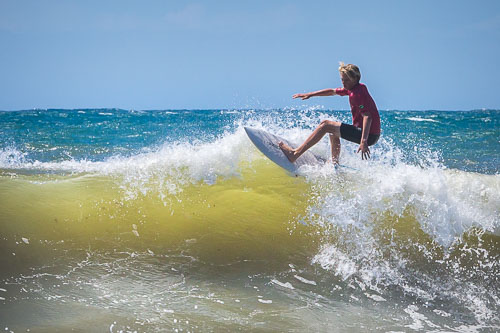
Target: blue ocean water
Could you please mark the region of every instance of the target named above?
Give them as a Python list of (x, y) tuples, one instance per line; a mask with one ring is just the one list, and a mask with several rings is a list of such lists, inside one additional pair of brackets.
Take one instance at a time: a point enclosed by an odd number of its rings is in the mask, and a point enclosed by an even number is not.
[[(33, 110), (0, 112), (0, 326), (15, 331), (65, 331), (70, 330), (150, 332), (159, 331), (320, 331), (337, 332), (378, 331), (493, 332), (500, 328), (500, 110), (449, 111), (381, 111), (382, 137), (372, 148), (372, 160), (363, 162), (354, 143), (342, 141), (341, 163), (351, 168), (336, 169), (330, 164), (303, 169), (300, 177), (292, 177), (259, 153), (245, 134), (244, 126), (261, 128), (299, 144), (324, 118), (350, 122), (351, 113), (314, 107), (306, 109), (252, 110), (125, 110), (115, 109)], [(326, 137), (312, 150), (329, 160), (329, 141)]]

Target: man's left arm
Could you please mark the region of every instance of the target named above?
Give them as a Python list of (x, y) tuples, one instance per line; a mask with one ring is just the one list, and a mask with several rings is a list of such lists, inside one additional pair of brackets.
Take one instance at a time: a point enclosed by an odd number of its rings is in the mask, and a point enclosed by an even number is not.
[(366, 159), (370, 158), (370, 151), (368, 147), (368, 138), (371, 126), (372, 120), (371, 114), (368, 112), (362, 113), (363, 119), (362, 135), (360, 145), (357, 152), (359, 153), (361, 151), (363, 160)]

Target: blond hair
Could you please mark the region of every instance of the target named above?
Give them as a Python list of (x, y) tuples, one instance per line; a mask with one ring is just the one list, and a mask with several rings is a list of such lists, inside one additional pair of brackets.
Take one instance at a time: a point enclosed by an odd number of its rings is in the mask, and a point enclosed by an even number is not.
[(355, 80), (360, 81), (361, 76), (359, 68), (355, 65), (351, 64), (345, 64), (342, 62), (340, 62), (339, 72), (344, 74), (348, 76), (350, 80)]

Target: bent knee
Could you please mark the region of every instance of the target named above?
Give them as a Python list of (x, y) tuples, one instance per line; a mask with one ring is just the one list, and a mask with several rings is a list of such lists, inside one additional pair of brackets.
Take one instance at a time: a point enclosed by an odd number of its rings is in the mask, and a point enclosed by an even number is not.
[(320, 125), (336, 126), (340, 126), (342, 124), (339, 122), (326, 119), (322, 121), (321, 121)]
[(341, 123), (339, 122), (328, 120), (324, 120), (320, 123), (319, 127), (323, 130), (331, 135), (338, 136), (340, 135), (340, 127)]

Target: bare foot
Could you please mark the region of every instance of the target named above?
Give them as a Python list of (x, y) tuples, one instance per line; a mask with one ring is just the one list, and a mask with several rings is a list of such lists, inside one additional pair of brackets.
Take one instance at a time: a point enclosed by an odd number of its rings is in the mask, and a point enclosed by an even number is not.
[(291, 163), (294, 163), (298, 157), (296, 155), (296, 151), (283, 142), (279, 142), (279, 144), (278, 144), (280, 148)]

